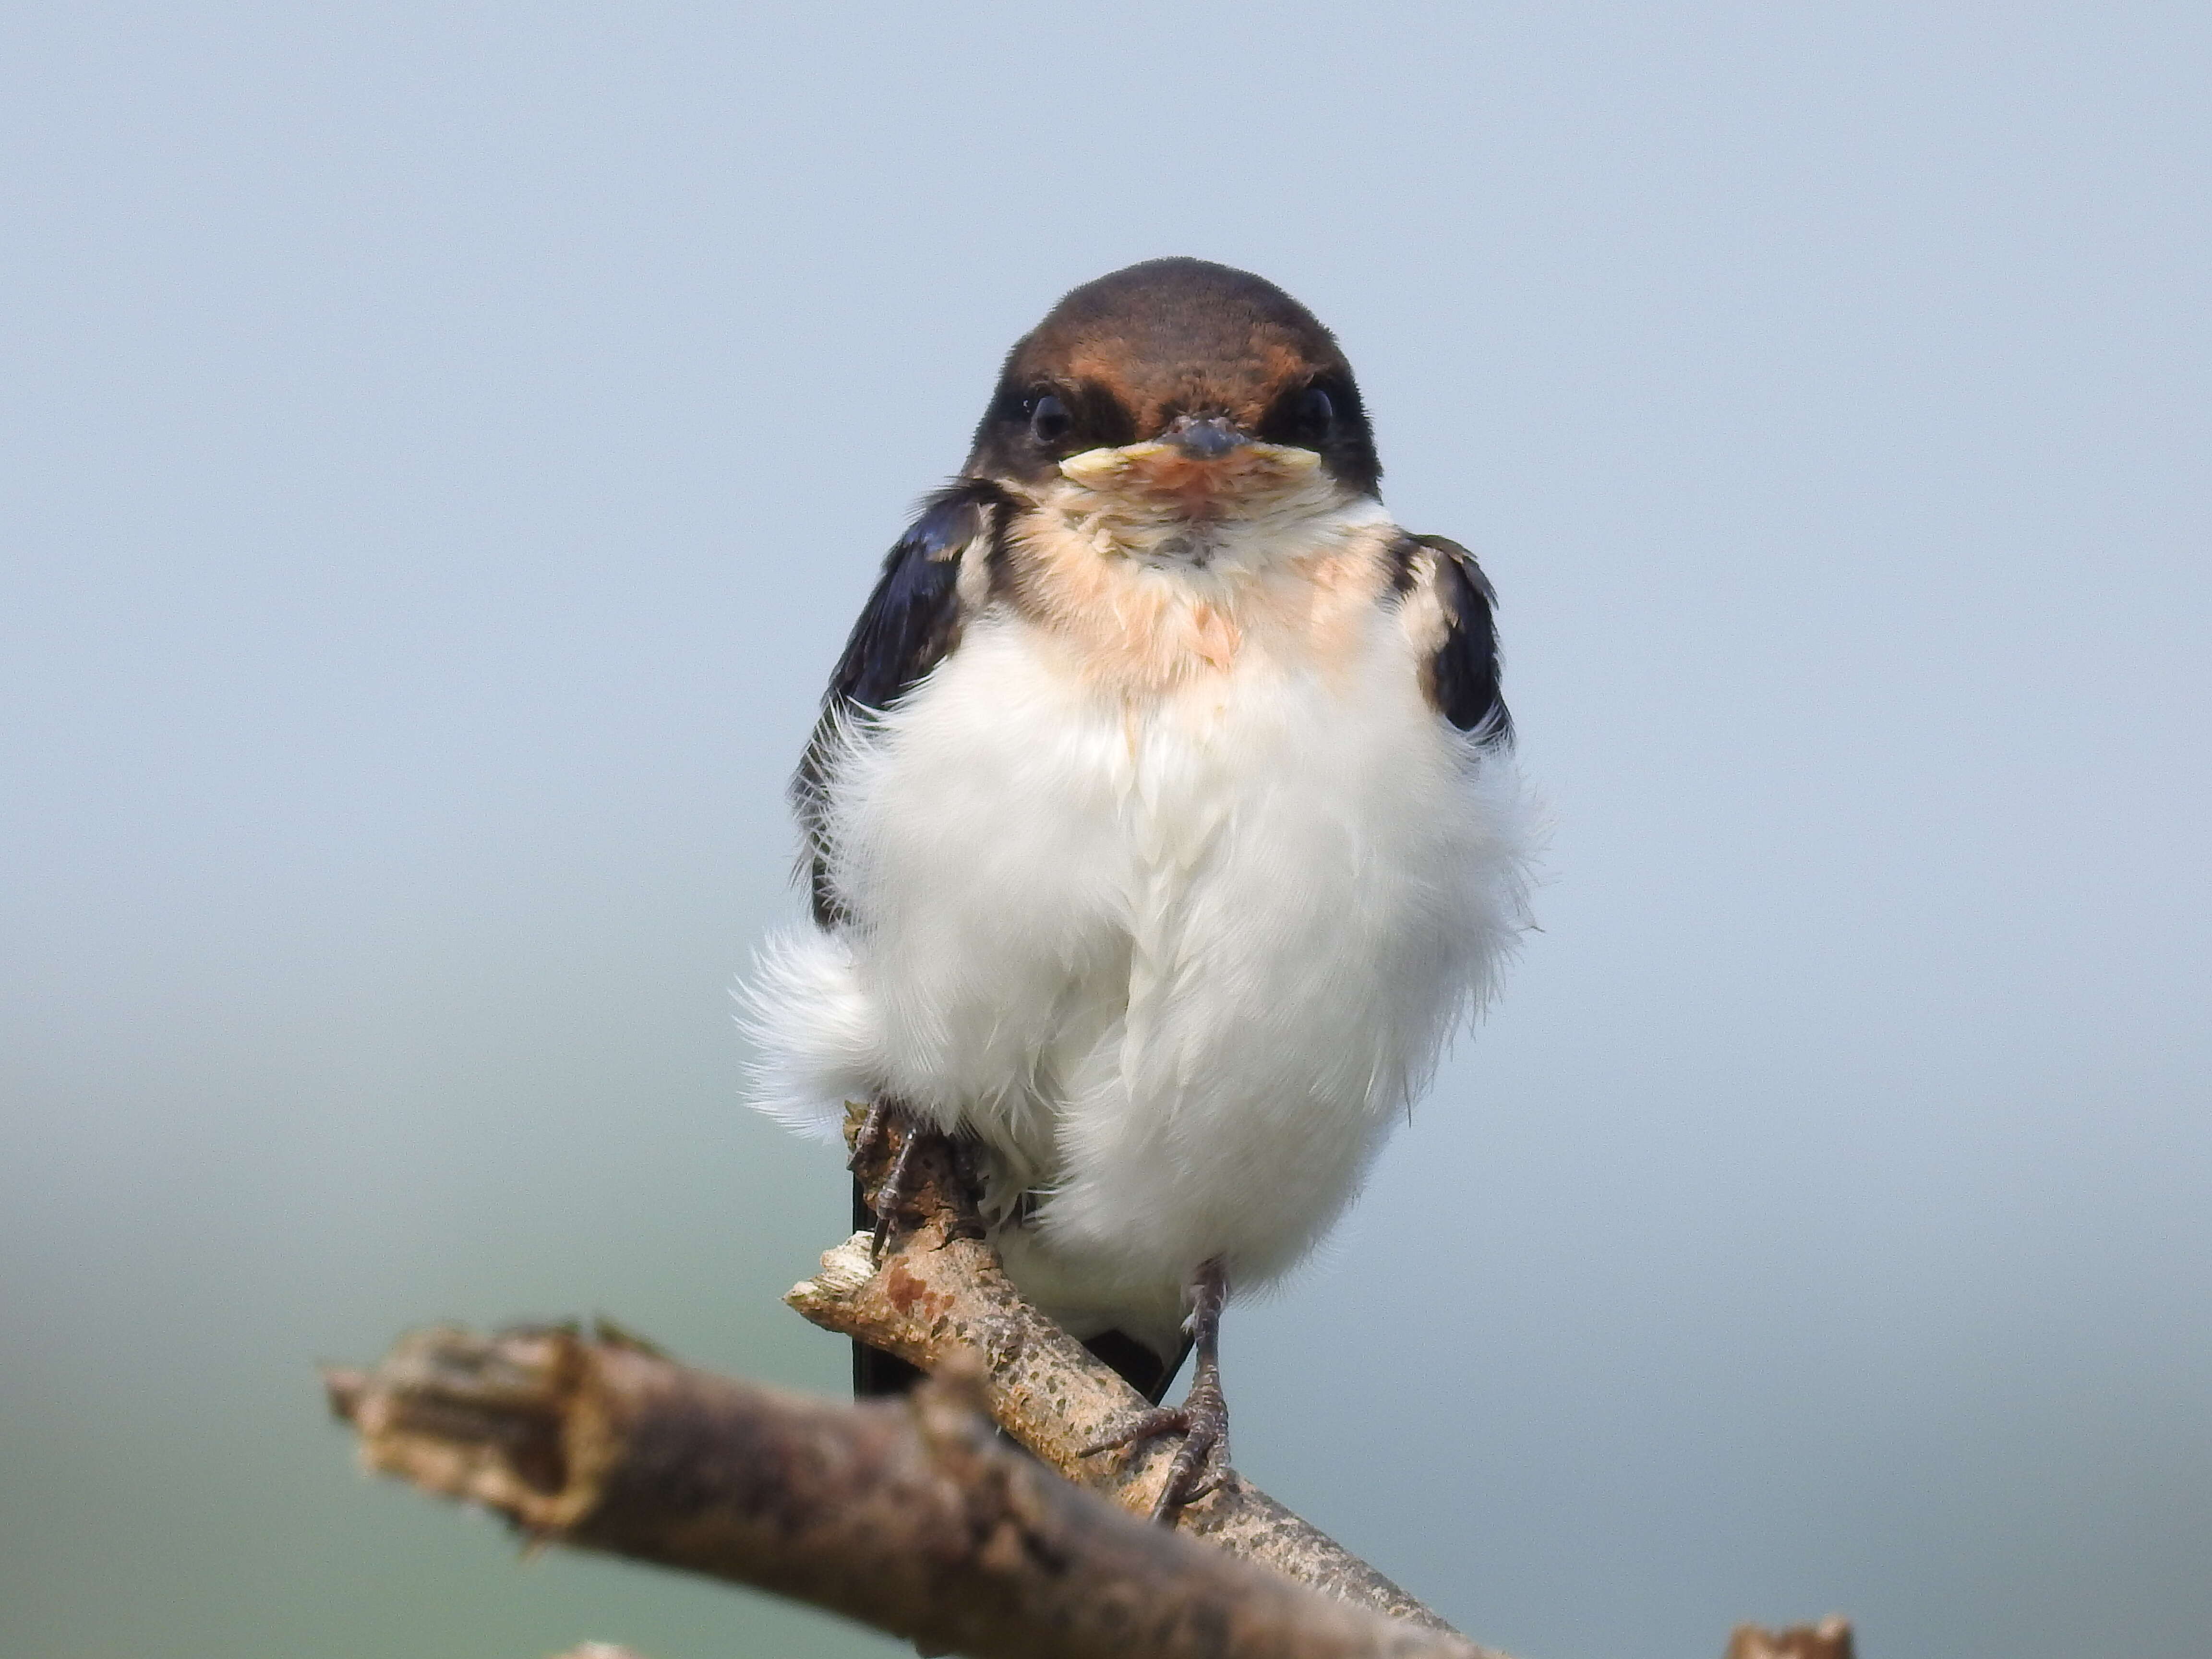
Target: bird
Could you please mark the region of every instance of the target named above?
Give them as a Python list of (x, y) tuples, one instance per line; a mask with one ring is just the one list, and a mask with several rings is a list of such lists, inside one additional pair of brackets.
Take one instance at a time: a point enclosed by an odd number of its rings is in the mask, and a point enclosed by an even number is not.
[[(829, 1134), (867, 1102), (871, 1139), (888, 1119), (957, 1137), (973, 1156), (983, 1224), (1017, 1290), (1119, 1370), (1152, 1407), (1091, 1450), (1180, 1436), (1155, 1515), (1166, 1520), (1225, 1478), (1228, 1416), (1218, 1352), (1224, 1306), (1296, 1268), (1349, 1205), (1387, 1138), (1427, 1087), (1443, 1047), (1488, 1000), (1528, 918), (1533, 819), (1502, 695), (1493, 586), (1465, 546), (1401, 528), (1383, 506), (1372, 423), (1338, 339), (1284, 289), (1249, 271), (1180, 256), (1135, 264), (1070, 289), (1007, 353), (959, 473), (926, 497), (892, 549), (834, 670), (791, 788), (811, 916), (768, 938), (743, 988), (757, 1105), (791, 1125)], [(855, 1391), (892, 1392), (915, 1373), (856, 1343)], [(876, 1194), (877, 1246), (898, 1221), (897, 1169)], [(1159, 1403), (1193, 1350), (1197, 1360), (1182, 1403)]]

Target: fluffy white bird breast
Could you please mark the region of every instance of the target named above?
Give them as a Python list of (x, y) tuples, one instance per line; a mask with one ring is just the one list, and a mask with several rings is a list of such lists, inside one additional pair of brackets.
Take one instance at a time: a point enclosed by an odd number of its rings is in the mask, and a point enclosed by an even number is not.
[(1218, 1255), (1243, 1289), (1291, 1267), (1339, 1215), (1390, 1127), (1406, 1114), (1455, 1024), (1479, 1005), (1524, 921), (1527, 805), (1509, 753), (1474, 746), (1425, 700), (1420, 673), (1437, 625), (1433, 607), (1389, 595), (1385, 553), (1395, 529), (1372, 516), (1332, 526), (1318, 552), (1197, 569), (1121, 559), (1103, 604), (1199, 641), (1166, 681), (1116, 674), (1081, 637), (1006, 604), (971, 615), (957, 648), (893, 709), (853, 724), (831, 757), (826, 794), (831, 868), (854, 920), (839, 931), (793, 930), (769, 941), (746, 994), (762, 1107), (784, 1120), (833, 1131), (847, 1102), (885, 1091), (945, 1127), (970, 1128), (995, 1155), (991, 1208), (1008, 1218), (1024, 1190), (1036, 1194), (1026, 1221), (995, 1230), (1015, 1282), (1079, 1335), (1111, 1325), (1170, 1346), (1182, 1288), (1199, 1263)]

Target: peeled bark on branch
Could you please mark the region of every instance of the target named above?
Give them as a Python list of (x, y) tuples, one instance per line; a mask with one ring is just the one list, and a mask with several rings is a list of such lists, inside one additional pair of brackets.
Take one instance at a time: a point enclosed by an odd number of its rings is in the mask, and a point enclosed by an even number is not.
[[(987, 1410), (1010, 1435), (1060, 1473), (1139, 1514), (1149, 1512), (1166, 1477), (1173, 1440), (1085, 1457), (1081, 1451), (1144, 1409), (1146, 1402), (1107, 1364), (1022, 1299), (1004, 1273), (967, 1200), (954, 1146), (932, 1135), (915, 1149), (920, 1179), (906, 1206), (912, 1230), (898, 1231), (880, 1262), (871, 1261), (869, 1236), (860, 1233), (823, 1255), (821, 1273), (787, 1292), (786, 1302), (817, 1325), (867, 1342), (929, 1372), (962, 1358), (981, 1366)], [(1181, 1510), (1179, 1529), (1346, 1601), (1430, 1630), (1450, 1633), (1452, 1626), (1398, 1585), (1233, 1473), (1218, 1489)], [(879, 1177), (890, 1148), (863, 1176)]]
[(410, 1335), (374, 1370), (325, 1373), (332, 1408), (358, 1429), (365, 1462), (430, 1491), (493, 1508), (534, 1538), (628, 1556), (791, 1595), (914, 1639), (925, 1649), (995, 1659), (1486, 1659), (1485, 1651), (1455, 1637), (1346, 1604), (1182, 1534), (1148, 1524), (1000, 1444), (981, 1414), (981, 1376), (957, 1361), (906, 1402), (830, 1403), (689, 1370), (627, 1340), (592, 1341), (569, 1329), (532, 1328), (488, 1338), (447, 1326)]

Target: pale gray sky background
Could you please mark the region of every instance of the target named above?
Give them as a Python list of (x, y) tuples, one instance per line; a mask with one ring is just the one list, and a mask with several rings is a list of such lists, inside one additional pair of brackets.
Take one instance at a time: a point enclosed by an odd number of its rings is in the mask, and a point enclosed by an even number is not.
[(1869, 1659), (2200, 1651), (2212, 1626), (2212, 883), (2207, 175), (2212, 22), (2202, 5), (744, 7), (10, 7), (0, 42), (0, 1650), (11, 1656), (538, 1655), (596, 1636), (666, 1659), (896, 1652), (832, 1621), (631, 1567), (514, 1553), (489, 1523), (355, 1477), (308, 1366), (373, 1353), (411, 1322), (608, 1310), (696, 1360), (829, 1390), (845, 1356), (775, 1303), (846, 1218), (835, 1161), (747, 1115), (726, 990), (790, 896), (781, 787), (828, 664), (911, 499), (957, 465), (1002, 350), (1066, 286), (1139, 257), (1188, 252), (1263, 271), (1338, 329), (1367, 388), (1401, 518), (1476, 546), (1498, 582), (1525, 760), (1558, 822), (1541, 922), (1498, 1012), (1451, 1064), (1323, 1263), (1228, 1329), (1239, 1465), (1480, 1636), (1534, 1659), (1706, 1659), (1735, 1620), (1856, 1614)]

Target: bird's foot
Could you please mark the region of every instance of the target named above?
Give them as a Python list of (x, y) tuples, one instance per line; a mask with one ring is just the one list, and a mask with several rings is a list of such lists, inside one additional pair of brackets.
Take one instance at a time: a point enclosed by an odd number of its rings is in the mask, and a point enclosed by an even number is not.
[(1181, 1407), (1152, 1408), (1122, 1427), (1083, 1449), (1085, 1456), (1175, 1433), (1183, 1437), (1152, 1512), (1152, 1519), (1172, 1523), (1179, 1509), (1218, 1488), (1228, 1477), (1228, 1412), (1218, 1366), (1218, 1328), (1228, 1289), (1225, 1267), (1217, 1259), (1201, 1267), (1192, 1287), (1193, 1308), (1189, 1327), (1197, 1356), (1192, 1386)]
[(847, 1169), (857, 1176), (884, 1151), (897, 1108), (890, 1101), (879, 1097), (871, 1102), (856, 1126), (852, 1115), (857, 1109), (856, 1103), (848, 1103), (845, 1122), (850, 1149)]
[(854, 1137), (853, 1152), (848, 1166), (858, 1176), (889, 1154), (889, 1164), (867, 1200), (876, 1218), (871, 1248), (871, 1261), (880, 1261), (891, 1232), (916, 1184), (915, 1152), (928, 1130), (912, 1115), (895, 1102), (879, 1097), (872, 1103)]
[(1218, 1376), (1201, 1370), (1182, 1406), (1154, 1407), (1108, 1436), (1084, 1448), (1083, 1455), (1105, 1451), (1171, 1434), (1183, 1437), (1151, 1514), (1153, 1520), (1171, 1522), (1179, 1508), (1216, 1490), (1228, 1476), (1228, 1411)]

